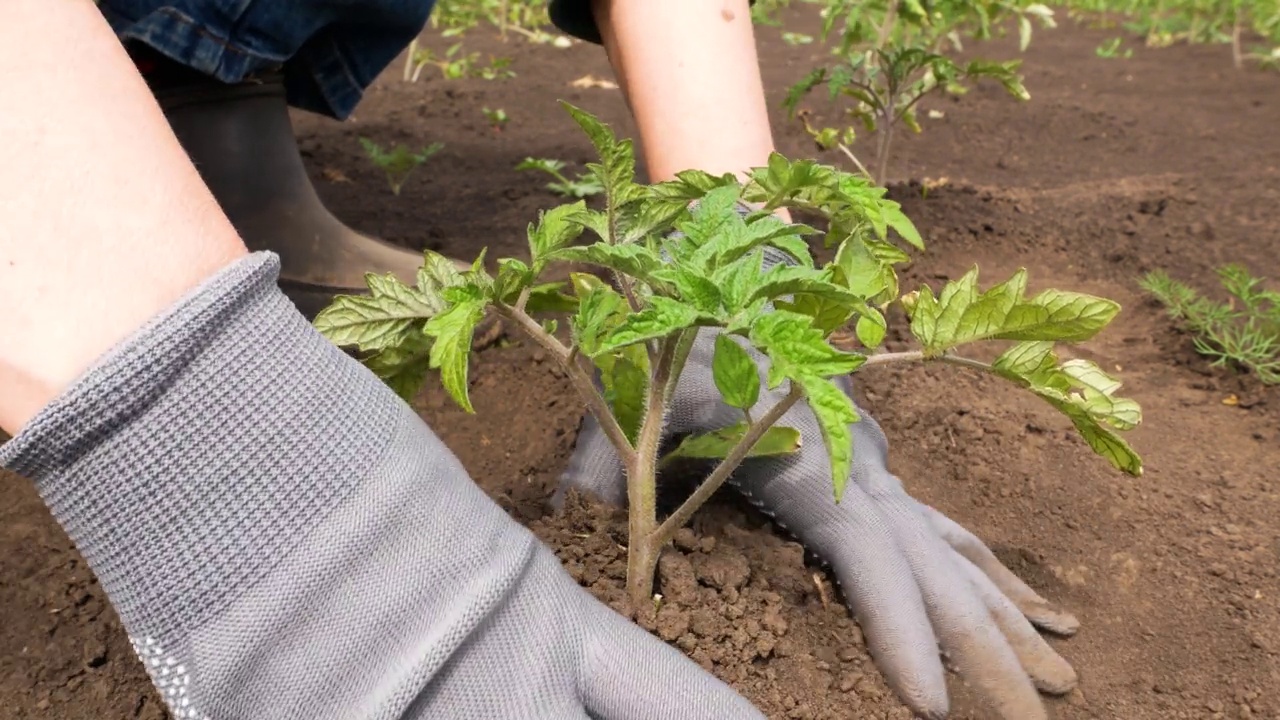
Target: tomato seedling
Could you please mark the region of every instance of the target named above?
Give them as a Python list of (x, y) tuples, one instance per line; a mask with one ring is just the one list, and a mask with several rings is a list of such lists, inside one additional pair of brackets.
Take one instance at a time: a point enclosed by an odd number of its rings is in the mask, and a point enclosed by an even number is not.
[(370, 138), (361, 137), (360, 142), (367, 155), (376, 166), (383, 170), (393, 194), (398, 196), (404, 184), (415, 170), (443, 148), (443, 143), (434, 143), (416, 152), (403, 145), (398, 144), (388, 151)]
[[(392, 276), (368, 275), (369, 295), (340, 297), (317, 317), (316, 326), (337, 345), (358, 349), (369, 367), (406, 399), (419, 392), (430, 370), (437, 370), (444, 387), (465, 411), (474, 412), (468, 393), (468, 363), (474, 329), (490, 311), (518, 328), (554, 358), (614, 446), (626, 472), (629, 502), (628, 593), (636, 608), (651, 598), (658, 555), (693, 514), (749, 456), (792, 454), (802, 442), (822, 441), (829, 459), (834, 500), (838, 502), (851, 473), (852, 424), (860, 420), (851, 399), (834, 378), (895, 362), (941, 362), (995, 374), (1031, 391), (1065, 414), (1093, 449), (1122, 471), (1139, 475), (1142, 461), (1117, 434), (1141, 421), (1138, 404), (1115, 395), (1120, 384), (1088, 360), (1057, 361), (1053, 343), (1086, 341), (1107, 325), (1119, 310), (1116, 302), (1088, 295), (1049, 289), (1028, 297), (1025, 271), (982, 291), (976, 268), (935, 292), (927, 286), (900, 297), (896, 266), (909, 259), (903, 244), (922, 249), (920, 234), (894, 201), (868, 179), (810, 161), (791, 161), (777, 153), (743, 180), (691, 170), (653, 186), (636, 183), (633, 146), (586, 112), (568, 108), (595, 145), (601, 160), (589, 167), (605, 188), (603, 209), (590, 209), (581, 201), (547, 210), (528, 229), (528, 258), (501, 258), (495, 276), (485, 269), (483, 255), (461, 273), (444, 256), (428, 251), (415, 285), (405, 285)], [(685, 438), (669, 454), (661, 455), (666, 414), (696, 335), (714, 331), (713, 380), (725, 404), (741, 411), (741, 422)], [(665, 519), (656, 515), (658, 472), (672, 459), (688, 457), (719, 461), (689, 498)], [(816, 264), (805, 238), (816, 230), (778, 218), (780, 207), (823, 216), (834, 260)], [(895, 302), (906, 310), (918, 349), (895, 352), (878, 351), (887, 331), (886, 309)], [(802, 398), (814, 412), (821, 438), (801, 438), (796, 430), (775, 423)], [(1012, 343), (991, 365), (957, 354), (960, 346), (990, 339)], [(587, 264), (609, 274), (611, 284), (592, 274), (572, 273), (568, 281), (547, 281), (548, 269), (560, 264)], [(831, 333), (852, 323), (863, 350), (843, 351), (830, 343)], [(764, 379), (748, 347), (769, 359)], [(761, 386), (785, 391), (762, 403)], [(566, 320), (567, 332), (557, 333), (557, 319)]]

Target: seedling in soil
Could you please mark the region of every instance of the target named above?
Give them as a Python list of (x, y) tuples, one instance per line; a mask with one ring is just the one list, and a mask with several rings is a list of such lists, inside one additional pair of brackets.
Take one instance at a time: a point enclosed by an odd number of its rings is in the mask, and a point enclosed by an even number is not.
[(420, 46), (415, 39), (410, 45), (402, 79), (408, 82), (418, 82), (424, 67), (433, 66), (440, 70), (443, 79), (452, 80), (473, 77), (489, 80), (501, 80), (515, 77), (515, 73), (509, 69), (512, 62), (511, 58), (501, 58), (491, 57), (488, 65), (481, 64), (479, 52), (462, 53), (462, 43), (456, 43), (448, 48), (443, 56), (437, 55), (430, 49)]
[(398, 144), (388, 151), (369, 138), (361, 137), (360, 142), (366, 153), (373, 163), (383, 170), (393, 194), (399, 195), (404, 184), (415, 170), (443, 148), (443, 143), (434, 143), (416, 152), (403, 145)]
[(482, 111), (494, 131), (499, 133), (504, 130), (509, 121), (509, 117), (503, 108), (491, 109), (483, 106)]
[[(802, 442), (823, 442), (830, 460), (834, 498), (839, 501), (851, 469), (851, 424), (859, 421), (854, 404), (834, 379), (865, 368), (901, 362), (940, 362), (995, 374), (1031, 391), (1067, 415), (1093, 449), (1126, 473), (1141, 473), (1141, 460), (1116, 433), (1140, 422), (1139, 405), (1115, 395), (1120, 384), (1087, 360), (1057, 361), (1054, 341), (1086, 341), (1108, 324), (1120, 308), (1107, 299), (1052, 289), (1028, 297), (1025, 271), (986, 290), (979, 289), (977, 268), (935, 292), (927, 286), (900, 298), (895, 267), (909, 258), (898, 241), (920, 249), (921, 237), (899, 206), (867, 179), (810, 161), (791, 161), (776, 153), (744, 181), (690, 170), (655, 186), (636, 183), (633, 145), (583, 110), (569, 109), (597, 148), (601, 160), (590, 167), (605, 187), (603, 210), (588, 209), (582, 200), (546, 211), (528, 228), (529, 257), (498, 260), (496, 277), (484, 269), (483, 256), (461, 273), (445, 258), (428, 250), (415, 287), (390, 276), (368, 275), (369, 296), (339, 298), (316, 318), (317, 327), (336, 344), (357, 349), (368, 366), (407, 399), (420, 389), (429, 368), (439, 371), (444, 388), (469, 413), (468, 362), (474, 329), (489, 310), (522, 331), (555, 359), (611, 441), (626, 470), (629, 504), (628, 591), (635, 608), (651, 600), (657, 557), (674, 535), (747, 457), (795, 453)], [(670, 453), (662, 454), (665, 415), (698, 332), (716, 332), (712, 377), (724, 403), (741, 411), (741, 422), (683, 438)], [(681, 457), (719, 461), (689, 498), (665, 519), (657, 517), (656, 494), (659, 471)], [(816, 230), (778, 219), (779, 207), (823, 216), (835, 260), (818, 265), (804, 238)], [(888, 330), (885, 309), (896, 302), (906, 310), (918, 349), (893, 352), (877, 351)], [(820, 428), (820, 437), (806, 437), (775, 423), (801, 399), (807, 400)], [(991, 365), (957, 354), (960, 346), (990, 339), (1012, 343)], [(570, 274), (568, 281), (547, 281), (559, 264), (587, 264), (610, 276), (610, 284), (591, 274)], [(830, 344), (832, 332), (852, 324), (863, 351), (843, 351)], [(763, 379), (750, 350), (769, 358)], [(568, 332), (559, 334), (548, 324), (562, 318)], [(761, 385), (778, 391), (762, 402)]]
[(1123, 38), (1119, 37), (1115, 37), (1100, 45), (1095, 49), (1095, 53), (1098, 57), (1110, 59), (1119, 58), (1129, 59), (1132, 55), (1132, 49), (1128, 48), (1122, 48)]
[(581, 199), (598, 195), (605, 191), (604, 186), (594, 172), (590, 171), (577, 175), (576, 179), (571, 179), (561, 172), (567, 166), (563, 160), (530, 157), (518, 164), (515, 169), (519, 171), (539, 171), (550, 175), (554, 180), (545, 186), (562, 197)]
[(1264, 279), (1255, 277), (1240, 265), (1228, 265), (1218, 269), (1219, 282), (1231, 298), (1226, 302), (1217, 302), (1204, 296), (1190, 286), (1174, 280), (1161, 270), (1147, 274), (1141, 282), (1141, 286), (1165, 305), (1170, 316), (1180, 321), (1195, 334), (1194, 343), (1198, 352), (1214, 359), (1212, 365), (1219, 366), (1232, 364), (1249, 369), (1265, 384), (1280, 384), (1280, 292), (1263, 288)]
[[(996, 22), (1007, 16), (1017, 16), (1022, 49), (1030, 43), (1033, 17), (1052, 27), (1054, 13), (1044, 5), (1011, 2), (981, 3), (965, 0), (928, 12), (913, 0), (891, 0), (884, 6), (859, 0), (832, 0), (825, 9), (824, 41), (839, 20), (845, 22), (835, 53), (838, 59), (834, 66), (817, 68), (789, 90), (784, 104), (794, 117), (799, 113), (806, 129), (822, 149), (837, 148), (877, 184), (884, 184), (895, 132), (899, 123), (918, 133), (917, 103), (940, 90), (961, 93), (970, 83), (985, 78), (997, 81), (1014, 97), (1023, 101), (1030, 98), (1019, 73), (1020, 61), (953, 60), (945, 53), (961, 47), (961, 35), (967, 33), (979, 38), (989, 37)], [(837, 128), (814, 128), (807, 113), (800, 114), (798, 103), (818, 86), (825, 86), (830, 99), (847, 98), (853, 102), (845, 111), (851, 124)], [(856, 136), (855, 124), (878, 135), (870, 171), (850, 148)]]

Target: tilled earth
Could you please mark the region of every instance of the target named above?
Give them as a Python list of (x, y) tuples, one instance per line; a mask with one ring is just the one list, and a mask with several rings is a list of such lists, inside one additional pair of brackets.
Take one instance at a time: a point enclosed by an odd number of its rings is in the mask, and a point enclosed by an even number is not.
[[(1159, 268), (1202, 287), (1213, 286), (1215, 265), (1237, 261), (1264, 275), (1280, 275), (1280, 75), (1233, 71), (1226, 49), (1213, 47), (1136, 48), (1131, 60), (1098, 59), (1093, 49), (1111, 34), (1066, 23), (1036, 36), (1024, 65), (1033, 99), (1021, 107), (993, 86), (924, 103), (942, 114), (896, 148), (893, 192), (925, 233), (930, 250), (907, 270), (907, 284), (938, 283), (979, 263), (988, 279), (1028, 267), (1034, 284), (1083, 290), (1118, 299), (1126, 311), (1098, 340), (1068, 351), (1116, 371), (1145, 409), (1145, 422), (1130, 438), (1148, 463), (1142, 479), (1119, 475), (1090, 453), (1060, 416), (1001, 382), (943, 366), (878, 370), (862, 379), (862, 400), (883, 424), (893, 446), (892, 466), (912, 492), (976, 532), (1037, 590), (1079, 615), (1080, 634), (1054, 644), (1081, 673), (1080, 689), (1050, 705), (1057, 719), (1280, 718), (1280, 475), (1280, 391), (1229, 370), (1211, 368), (1136, 285), (1141, 273)], [(631, 132), (618, 90), (570, 87), (583, 74), (610, 77), (602, 52), (589, 45), (560, 50), (499, 42), (475, 32), (474, 49), (515, 58), (516, 81), (402, 81), (391, 67), (347, 125), (299, 116), (299, 134), (314, 177), (334, 211), (357, 228), (415, 247), (429, 247), (457, 256), (520, 254), (527, 222), (554, 200), (538, 178), (512, 169), (526, 155), (588, 161), (592, 151), (555, 102), (569, 99)], [(663, 610), (638, 621), (735, 685), (774, 718), (908, 718), (866, 655), (860, 632), (829, 582), (792, 542), (731, 496), (709, 506), (661, 563)], [(91, 573), (25, 480), (0, 474), (0, 718), (162, 718), (164, 713)], [(437, 386), (424, 392), (418, 407), (486, 490), (555, 547), (573, 575), (607, 601), (620, 602), (625, 558), (619, 517), (579, 502), (562, 517), (544, 517), (543, 504), (574, 443), (581, 406), (543, 354), (513, 337), (496, 337), (473, 366), (474, 416), (459, 412)], [(446, 145), (394, 198), (358, 146), (361, 134), (382, 141)], [(776, 29), (763, 28), (760, 47), (772, 103), (822, 55), (820, 49), (783, 44)], [(814, 152), (805, 135), (777, 111), (780, 150), (794, 157)], [(958, 679), (956, 718), (990, 717)], [(513, 120), (500, 134), (490, 128), (480, 108), (504, 107)], [(810, 107), (820, 119), (834, 119), (834, 109), (816, 100)], [(812, 21), (795, 15), (789, 24), (805, 29)]]

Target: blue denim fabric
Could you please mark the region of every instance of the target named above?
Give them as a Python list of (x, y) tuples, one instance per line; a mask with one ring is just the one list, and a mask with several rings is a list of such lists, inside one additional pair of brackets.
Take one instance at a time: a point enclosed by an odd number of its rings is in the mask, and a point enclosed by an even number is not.
[(100, 9), (123, 41), (139, 41), (177, 62), (227, 83), (237, 83), (256, 73), (283, 68), (289, 103), (297, 107), (342, 119), (350, 115), (366, 89), (386, 66), (422, 31), (436, 0), (101, 0)]
[[(226, 83), (237, 83), (256, 73), (283, 68), (288, 101), (293, 106), (342, 119), (349, 116), (375, 78), (422, 30), (437, 0), (101, 0), (100, 9), (122, 40), (142, 42), (174, 61)], [(599, 43), (588, 0), (551, 0), (551, 17), (564, 31)]]

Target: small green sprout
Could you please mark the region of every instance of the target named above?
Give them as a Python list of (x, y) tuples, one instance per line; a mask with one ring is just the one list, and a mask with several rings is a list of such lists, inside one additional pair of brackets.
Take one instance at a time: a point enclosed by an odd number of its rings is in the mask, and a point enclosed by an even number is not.
[(399, 195), (404, 184), (415, 170), (443, 148), (443, 143), (436, 142), (416, 152), (403, 145), (398, 144), (388, 151), (369, 138), (361, 137), (360, 142), (366, 153), (373, 163), (383, 170), (394, 195)]
[(1266, 289), (1263, 285), (1265, 279), (1253, 276), (1242, 266), (1233, 264), (1220, 267), (1217, 272), (1221, 285), (1231, 298), (1226, 302), (1217, 302), (1206, 297), (1188, 285), (1172, 279), (1162, 271), (1149, 272), (1141, 281), (1141, 287), (1166, 306), (1169, 315), (1183, 324), (1195, 334), (1194, 343), (1198, 352), (1213, 359), (1213, 365), (1222, 366), (1232, 364), (1248, 369), (1264, 384), (1280, 384), (1280, 292)]
[(589, 170), (578, 175), (575, 179), (571, 179), (561, 172), (566, 166), (566, 162), (556, 159), (528, 157), (516, 166), (516, 171), (538, 171), (550, 175), (554, 180), (545, 186), (562, 197), (576, 198), (581, 199), (601, 194), (606, 190), (596, 174)]
[(482, 112), (495, 132), (501, 133), (505, 128), (509, 121), (508, 115), (503, 108), (491, 109), (487, 107), (483, 107)]

